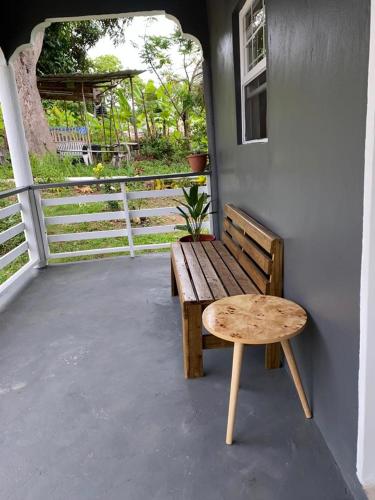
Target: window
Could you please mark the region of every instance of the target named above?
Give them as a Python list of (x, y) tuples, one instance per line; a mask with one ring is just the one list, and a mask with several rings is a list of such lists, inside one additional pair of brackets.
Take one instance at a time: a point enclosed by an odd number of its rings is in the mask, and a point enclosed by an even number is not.
[(247, 0), (239, 14), (240, 61), (241, 77), (241, 103), (242, 125), (242, 142), (245, 143), (258, 140), (266, 140), (267, 136), (267, 83), (266, 60), (266, 19), (265, 4), (264, 0)]

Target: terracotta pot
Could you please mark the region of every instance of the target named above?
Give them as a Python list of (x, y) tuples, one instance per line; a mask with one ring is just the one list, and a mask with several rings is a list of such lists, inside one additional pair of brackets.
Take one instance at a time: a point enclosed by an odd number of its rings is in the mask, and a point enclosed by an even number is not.
[(187, 156), (187, 159), (193, 172), (200, 173), (204, 171), (207, 165), (208, 154), (206, 153), (202, 153), (198, 154), (192, 154)]
[[(199, 237), (199, 241), (212, 241), (216, 240), (215, 236), (211, 234), (201, 234)], [(186, 235), (188, 236), (184, 236), (179, 239), (180, 242), (192, 242), (193, 240), (192, 236), (190, 235)]]

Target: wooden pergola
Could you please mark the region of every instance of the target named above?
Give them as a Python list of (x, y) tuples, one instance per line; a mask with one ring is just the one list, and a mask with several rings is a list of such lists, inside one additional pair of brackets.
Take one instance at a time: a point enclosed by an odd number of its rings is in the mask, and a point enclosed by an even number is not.
[(132, 87), (132, 78), (144, 72), (142, 70), (122, 70), (122, 71), (102, 73), (85, 73), (59, 74), (39, 76), (37, 79), (38, 90), (42, 99), (46, 99), (82, 102), (84, 100), (98, 102), (103, 94), (113, 89), (122, 81), (129, 79)]
[[(97, 106), (101, 105), (103, 96), (109, 91), (111, 95), (111, 113), (113, 113), (113, 91), (123, 80), (129, 80), (131, 93), (131, 101), (135, 140), (139, 147), (139, 140), (136, 122), (133, 80), (134, 77), (144, 72), (143, 70), (128, 69), (114, 72), (98, 73), (81, 73), (61, 74), (45, 75), (37, 77), (37, 84), (41, 99), (46, 99), (78, 102), (82, 102), (85, 119), (85, 124), (88, 132), (89, 129), (87, 118), (87, 108), (86, 103), (91, 102)], [(89, 131), (87, 135), (88, 142), (91, 150), (91, 142)], [(103, 130), (104, 137), (106, 143), (105, 131)], [(119, 135), (115, 129), (117, 137)], [(118, 137), (116, 142), (120, 142)], [(104, 120), (103, 122), (103, 129), (104, 130)]]

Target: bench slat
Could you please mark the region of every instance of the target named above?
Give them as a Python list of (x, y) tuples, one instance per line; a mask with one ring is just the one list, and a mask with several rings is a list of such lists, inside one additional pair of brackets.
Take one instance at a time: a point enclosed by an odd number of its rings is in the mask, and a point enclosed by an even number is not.
[(221, 280), (223, 284), (226, 289), (229, 296), (236, 295), (240, 295), (244, 292), (233, 276), (225, 263), (217, 252), (217, 251), (211, 242), (203, 242), (202, 245), (210, 260)]
[(226, 216), (228, 217), (256, 242), (269, 253), (271, 254), (272, 242), (279, 237), (273, 233), (242, 211), (236, 208), (229, 204), (226, 204), (224, 211)]
[(183, 302), (196, 302), (196, 295), (192, 285), (190, 277), (187, 268), (183, 252), (182, 251), (180, 243), (173, 243), (171, 255), (175, 272), (175, 276), (180, 297)]
[(206, 280), (196, 256), (190, 243), (181, 243), (181, 247), (185, 256), (185, 257), (193, 283), (199, 301), (203, 302), (206, 301), (212, 301), (213, 299), (212, 295)]
[(253, 293), (259, 293), (259, 291), (235, 259), (224, 245), (222, 241), (215, 241), (211, 243), (215, 248), (229, 269), (244, 293), (252, 294)]
[(229, 219), (225, 219), (223, 225), (225, 230), (251, 258), (267, 275), (270, 275), (272, 267), (272, 261), (270, 257), (257, 246), (253, 242), (244, 232), (242, 232), (229, 221)]
[(233, 256), (246, 272), (250, 278), (263, 294), (268, 294), (269, 288), (269, 281), (267, 278), (255, 265), (244, 253), (240, 247), (224, 232), (222, 239), (223, 242)]
[(200, 242), (195, 242), (191, 244), (201, 267), (212, 294), (215, 300), (227, 297), (226, 291), (215, 269), (209, 259)]

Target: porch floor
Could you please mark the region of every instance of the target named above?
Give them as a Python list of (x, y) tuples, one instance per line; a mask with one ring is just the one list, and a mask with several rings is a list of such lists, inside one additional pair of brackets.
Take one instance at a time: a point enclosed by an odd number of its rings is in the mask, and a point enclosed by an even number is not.
[(5, 500), (268, 500), (342, 500), (351, 498), (334, 461), (313, 421), (305, 421), (290, 379), (285, 370), (267, 371), (263, 368), (263, 348), (246, 349), (235, 436), (236, 442), (231, 448), (224, 444), (231, 363), (231, 350), (213, 350), (205, 353), (206, 377), (188, 381), (183, 378), (179, 302), (170, 296), (169, 255), (156, 255), (52, 266), (42, 271), (2, 314), (0, 340), (0, 499)]

